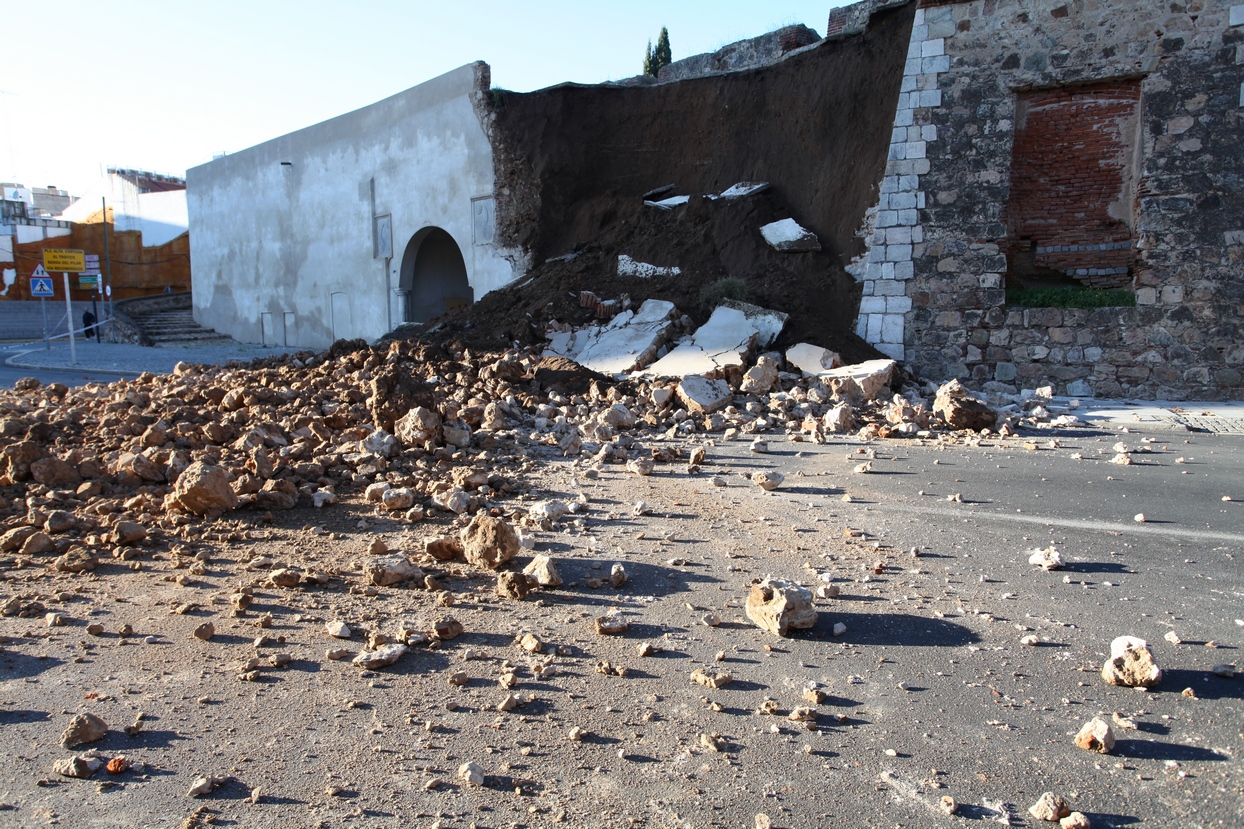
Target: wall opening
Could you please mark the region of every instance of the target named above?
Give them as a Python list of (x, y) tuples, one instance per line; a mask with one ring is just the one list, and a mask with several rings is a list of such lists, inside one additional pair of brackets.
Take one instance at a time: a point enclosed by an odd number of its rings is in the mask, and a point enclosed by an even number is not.
[(1136, 184), (1138, 166), (1140, 81), (1131, 79), (1018, 93), (1009, 198), (1006, 210), (1007, 290), (1014, 291), (1070, 288), (1119, 289), (1132, 287), (1135, 254)]
[(424, 322), (450, 310), (467, 306), (473, 302), (473, 290), (469, 283), (462, 253), (454, 239), (443, 229), (428, 226), (415, 234), (407, 245), (402, 259), (399, 287), (405, 294), (404, 322)]

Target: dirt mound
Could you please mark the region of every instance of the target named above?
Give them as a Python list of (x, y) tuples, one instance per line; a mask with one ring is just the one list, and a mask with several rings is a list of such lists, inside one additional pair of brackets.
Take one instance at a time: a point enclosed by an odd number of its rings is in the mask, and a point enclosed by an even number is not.
[[(694, 194), (688, 203), (668, 210), (645, 205), (642, 199), (609, 193), (580, 203), (566, 223), (565, 239), (588, 239), (532, 268), (526, 279), (489, 294), (469, 308), (432, 321), (416, 331), (423, 337), (479, 349), (541, 344), (550, 321), (582, 326), (595, 318), (591, 309), (580, 307), (580, 291), (591, 291), (606, 300), (628, 295), (634, 308), (648, 298), (669, 300), (698, 324), (705, 321), (720, 297), (721, 279), (738, 280), (746, 301), (791, 315), (777, 347), (808, 341), (832, 349), (853, 363), (882, 356), (853, 332), (861, 288), (829, 250), (779, 254), (765, 242), (758, 228), (792, 213), (773, 190), (737, 199), (708, 199)], [(644, 277), (619, 275), (620, 255), (661, 268), (678, 268), (678, 273)]]

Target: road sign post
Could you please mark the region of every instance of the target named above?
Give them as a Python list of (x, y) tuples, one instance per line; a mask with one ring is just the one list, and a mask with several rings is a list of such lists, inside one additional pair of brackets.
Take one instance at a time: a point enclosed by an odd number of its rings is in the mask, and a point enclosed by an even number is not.
[(50, 351), (50, 340), (48, 334), (46, 304), (46, 298), (54, 296), (53, 282), (43, 265), (39, 263), (34, 270), (31, 277), (30, 292), (32, 297), (38, 297), (40, 301), (43, 324), (43, 338), (45, 342), (45, 347)]
[(76, 344), (73, 329), (74, 317), (70, 292), (69, 272), (64, 272), (63, 276), (65, 291), (67, 314), (67, 325), (71, 349), (71, 364), (76, 366)]

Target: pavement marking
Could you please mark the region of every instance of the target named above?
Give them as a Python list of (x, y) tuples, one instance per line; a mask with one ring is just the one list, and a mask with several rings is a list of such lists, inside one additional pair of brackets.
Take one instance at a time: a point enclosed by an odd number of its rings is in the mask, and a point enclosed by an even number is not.
[(969, 509), (959, 510), (944, 508), (875, 502), (868, 504), (861, 503), (852, 505), (861, 508), (956, 518), (967, 518), (1070, 528), (1095, 531), (1153, 535), (1220, 541), (1230, 541), (1244, 544), (1244, 534), (1159, 526), (1148, 524), (1120, 524), (1107, 522), (979, 511)]

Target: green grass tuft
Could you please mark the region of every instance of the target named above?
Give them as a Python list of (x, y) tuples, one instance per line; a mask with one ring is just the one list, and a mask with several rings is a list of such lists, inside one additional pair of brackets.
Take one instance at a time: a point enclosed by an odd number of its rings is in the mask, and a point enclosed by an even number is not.
[(1084, 287), (1068, 287), (1030, 290), (1012, 288), (1006, 289), (1006, 303), (1011, 306), (1037, 308), (1079, 308), (1090, 309), (1110, 307), (1131, 307), (1136, 305), (1135, 293), (1129, 290), (1107, 290)]

